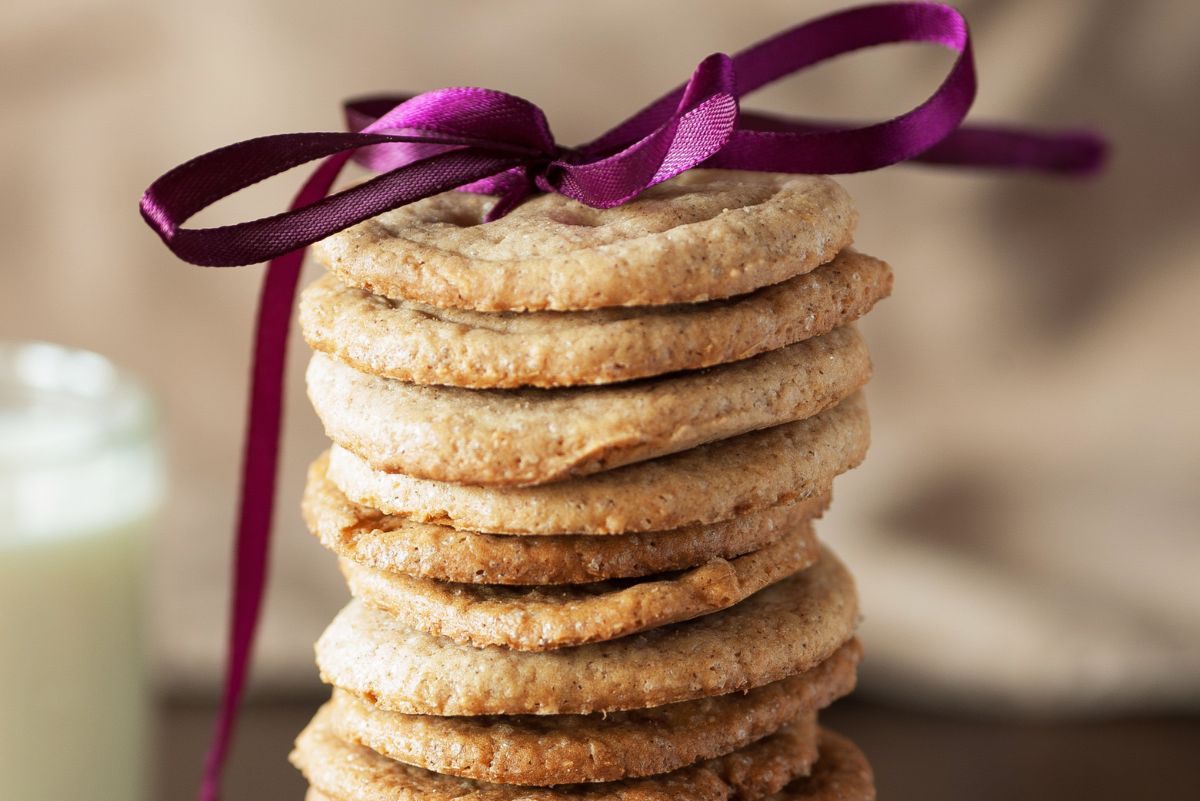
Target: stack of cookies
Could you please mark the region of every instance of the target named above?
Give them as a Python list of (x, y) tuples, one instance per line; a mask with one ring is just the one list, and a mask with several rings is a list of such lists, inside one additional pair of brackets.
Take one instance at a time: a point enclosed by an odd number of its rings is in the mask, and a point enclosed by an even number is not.
[(817, 726), (817, 711), (853, 689), (859, 655), (856, 588), (844, 566), (814, 538), (813, 522), (829, 504), (832, 479), (862, 461), (870, 434), (860, 391), (871, 373), (867, 349), (852, 323), (891, 290), (888, 265), (850, 249), (856, 213), (843, 189), (825, 177), (692, 170), (613, 210), (595, 210), (557, 195), (536, 196), (499, 221), (483, 223), (491, 198), (456, 191), (433, 197), (356, 225), (315, 246), (329, 272), (304, 292), (300, 315), (305, 338), (316, 351), (307, 372), (309, 395), (334, 446), (310, 468), (303, 509), (310, 529), (337, 557), (353, 598), (318, 640), (316, 661), (333, 695), (298, 739), (291, 759), (310, 781), (309, 801), (448, 801), (870, 799), (874, 794), (870, 768), (851, 742)]

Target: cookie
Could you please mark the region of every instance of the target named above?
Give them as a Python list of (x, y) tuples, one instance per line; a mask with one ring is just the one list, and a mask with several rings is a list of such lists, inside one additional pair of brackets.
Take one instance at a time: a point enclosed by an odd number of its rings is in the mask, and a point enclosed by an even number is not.
[(771, 796), (765, 801), (876, 801), (876, 792), (872, 770), (864, 755), (850, 740), (823, 727), (819, 732), (819, 757), (809, 776), (796, 780), (777, 794)]
[(756, 801), (811, 773), (818, 751), (818, 728), (812, 715), (803, 716), (773, 734), (736, 752), (664, 775), (606, 783), (566, 785), (552, 788), (490, 783), (443, 775), (387, 758), (367, 748), (347, 742), (334, 735), (329, 724), (329, 706), (323, 707), (299, 736), (289, 759), (320, 794), (339, 801), (678, 801), (685, 798), (691, 801)]
[(669, 531), (604, 536), (560, 535), (533, 537), (487, 534), (413, 521), (352, 503), (326, 476), (327, 455), (311, 464), (301, 507), (308, 527), (326, 548), (345, 558), (371, 568), (442, 581), (496, 585), (540, 585), (573, 584), (636, 577), (694, 567), (715, 559), (732, 559), (758, 549), (824, 512), (831, 496), (826, 488), (809, 498), (789, 502), (718, 523), (695, 525)]
[(330, 438), (378, 470), (418, 478), (483, 485), (535, 485), (595, 473), (685, 450), (706, 443), (812, 416), (860, 389), (871, 375), (866, 345), (852, 325), (759, 356), (706, 370), (617, 385), (565, 389), (481, 390), (425, 386), (364, 374), (323, 354), (314, 354), (307, 373), (308, 395)]
[(637, 580), (608, 581), (581, 585), (514, 587), (447, 583), (371, 569), (343, 559), (340, 563), (352, 595), (393, 615), (400, 625), (474, 646), (499, 645), (523, 651), (541, 651), (614, 639), (668, 624), (693, 619), (728, 607), (769, 585), (813, 564), (820, 554), (811, 523), (807, 522), (757, 551), (730, 560), (718, 559), (683, 572)]
[(861, 395), (857, 393), (836, 406), (810, 418), (694, 448), (688, 451), (594, 475), (531, 487), (481, 487), (434, 481), (372, 470), (364, 460), (337, 445), (331, 450), (328, 476), (347, 497), (357, 503), (414, 520), (491, 533), (534, 534), (615, 534), (665, 530), (726, 520), (794, 499), (812, 497), (838, 475), (862, 461), (869, 441), (868, 419)]
[(535, 653), (498, 647), (476, 648), (406, 628), (392, 616), (355, 600), (342, 610), (318, 640), (316, 653), (322, 679), (388, 711), (434, 715), (578, 714), (643, 708), (750, 689), (812, 669), (851, 638), (857, 621), (857, 598), (852, 578), (841, 563), (826, 549), (817, 564), (761, 591), (729, 609), (689, 621), (606, 642)]
[[(810, 775), (796, 779), (781, 791), (768, 797), (763, 801), (875, 801), (876, 795), (872, 770), (861, 752), (852, 742), (828, 729), (820, 728), (818, 733), (819, 755), (816, 763), (812, 766)], [(305, 797), (307, 801), (338, 801), (310, 787)]]
[(594, 209), (555, 193), (534, 196), (497, 221), (482, 222), (494, 199), (485, 196), (452, 191), (403, 206), (332, 235), (311, 247), (316, 258), (346, 284), (391, 298), (480, 311), (571, 310), (693, 302), (738, 295), (803, 274), (833, 259), (851, 240), (857, 216), (846, 192), (828, 177), (715, 170), (691, 170), (645, 191), (632, 202), (610, 209)]
[(481, 312), (440, 308), (410, 301), (394, 301), (342, 283), (328, 273), (303, 291), (297, 316), (307, 344), (363, 372), (415, 383), (477, 388), (555, 387), (612, 383), (734, 362), (822, 334), (856, 320), (892, 291), (892, 273), (886, 263), (848, 248), (816, 270), (732, 299), (704, 303), (605, 309), (576, 312)]
[(808, 672), (751, 690), (644, 710), (593, 715), (470, 717), (445, 717), (383, 712), (345, 692), (335, 690), (329, 720), (333, 732), (344, 741), (368, 747), (387, 757), (443, 774), (491, 782), (542, 786), (554, 784), (618, 780), (665, 773), (731, 752), (768, 735), (801, 714), (814, 712), (853, 690), (861, 647), (855, 639)]

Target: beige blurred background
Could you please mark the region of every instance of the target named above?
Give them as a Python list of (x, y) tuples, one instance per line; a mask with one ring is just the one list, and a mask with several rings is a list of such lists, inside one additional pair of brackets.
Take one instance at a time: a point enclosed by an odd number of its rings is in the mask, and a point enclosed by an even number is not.
[[(1200, 708), (1200, 492), (1200, 388), (1196, 305), (1200, 298), (1200, 119), (1193, 94), (1200, 83), (1200, 13), (1192, 2), (975, 0), (961, 4), (972, 20), (981, 85), (973, 119), (1102, 128), (1115, 144), (1106, 175), (1090, 182), (904, 166), (845, 179), (861, 209), (859, 248), (888, 259), (897, 271), (896, 292), (865, 324), (878, 368), (870, 393), (876, 431), (871, 459), (837, 487), (838, 505), (821, 529), (859, 572), (869, 653), (863, 692), (915, 704), (1033, 713)], [(520, 94), (542, 105), (562, 142), (587, 139), (681, 80), (710, 51), (733, 51), (840, 2), (378, 2), (11, 0), (0, 7), (0, 275), (0, 338), (47, 339), (102, 351), (146, 378), (164, 405), (173, 474), (172, 498), (158, 531), (151, 586), (157, 677), (170, 692), (215, 691), (224, 641), (230, 536), (252, 313), (260, 269), (208, 270), (177, 263), (140, 220), (135, 207), (140, 191), (162, 171), (201, 152), (251, 135), (340, 127), (339, 99), (364, 92), (481, 84)], [(310, 644), (346, 597), (333, 562), (305, 532), (296, 509), (305, 466), (324, 444), (302, 392), (303, 345), (295, 342), (272, 581), (254, 680), (259, 693), (309, 689), (316, 683)], [(834, 63), (752, 97), (746, 107), (846, 117), (899, 114), (932, 90), (950, 60), (937, 50), (910, 47), (877, 51)], [(291, 175), (226, 203), (203, 221), (230, 221), (278, 211), (298, 181)]]

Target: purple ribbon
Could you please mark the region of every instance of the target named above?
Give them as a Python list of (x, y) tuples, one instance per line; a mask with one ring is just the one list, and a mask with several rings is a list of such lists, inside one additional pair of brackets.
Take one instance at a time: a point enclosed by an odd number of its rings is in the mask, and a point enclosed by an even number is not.
[[(204, 154), (166, 173), (147, 189), (139, 204), (144, 218), (179, 258), (203, 266), (245, 265), (270, 259), (259, 304), (235, 554), (235, 582), (224, 692), (200, 793), (202, 801), (215, 801), (247, 672), (266, 579), (282, 408), (282, 391), (290, 313), (306, 245), (384, 212), (454, 188), (498, 196), (487, 219), (501, 217), (534, 192), (556, 192), (593, 207), (606, 208), (628, 202), (644, 190), (694, 167), (823, 174), (865, 171), (908, 160), (942, 164), (1085, 174), (1098, 171), (1106, 155), (1103, 139), (1086, 131), (1047, 135), (1014, 129), (959, 127), (974, 98), (976, 82), (966, 21), (954, 7), (934, 3), (892, 3), (848, 9), (792, 28), (734, 55), (715, 54), (703, 60), (687, 82), (593, 141), (572, 149), (556, 144), (542, 110), (524, 99), (488, 89), (457, 87), (411, 96), (381, 97), (350, 102), (345, 107), (350, 132), (280, 134), (248, 140)], [(739, 111), (739, 98), (767, 84), (832, 57), (876, 45), (902, 42), (933, 43), (959, 53), (946, 79), (926, 101), (894, 119), (859, 127)], [(272, 175), (323, 158), (286, 213), (210, 229), (184, 229), (181, 224), (205, 207)], [(332, 195), (328, 193), (345, 163), (351, 159), (381, 174), (366, 182)]]

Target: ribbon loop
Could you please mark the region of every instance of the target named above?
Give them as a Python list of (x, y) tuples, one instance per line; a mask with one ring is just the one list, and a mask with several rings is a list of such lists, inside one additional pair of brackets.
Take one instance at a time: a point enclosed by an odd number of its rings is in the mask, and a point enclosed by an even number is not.
[(681, 94), (674, 113), (653, 131), (619, 151), (610, 155), (588, 160), (591, 149), (585, 146), (577, 151), (581, 158), (570, 161), (559, 160), (551, 163), (537, 180), (538, 188), (559, 193), (596, 207), (607, 208), (627, 202), (645, 189), (698, 165), (723, 148), (734, 134), (738, 116), (734, 69), (729, 56), (715, 53), (700, 63)]
[[(152, 185), (142, 199), (141, 213), (178, 257), (201, 266), (234, 266), (274, 258), (401, 205), (460, 186), (507, 169), (520, 162), (517, 157), (495, 155), (470, 148), (455, 148), (398, 167), (366, 182), (283, 213), (237, 224), (204, 229), (183, 229), (179, 223), (206, 205), (172, 203), (171, 189), (191, 171), (204, 169), (201, 161), (189, 163), (179, 177), (169, 175)], [(297, 150), (283, 154), (279, 163), (304, 163), (313, 151), (319, 156), (333, 150), (330, 163), (338, 169), (350, 158), (350, 149), (367, 144), (414, 141), (414, 137), (397, 137), (361, 134), (345, 134), (355, 138), (347, 146), (345, 141), (324, 142), (324, 134), (314, 144), (302, 140)], [(235, 149), (208, 154), (222, 173), (242, 154)], [(211, 193), (218, 199), (233, 192), (223, 191)]]
[(502, 92), (471, 87), (455, 87), (420, 94), (400, 104), (365, 128), (364, 133), (412, 130), (442, 134), (462, 140), (477, 138), (479, 144), (502, 143), (525, 150), (530, 154), (553, 154), (554, 140), (542, 110), (527, 100)]
[(400, 142), (376, 145), (360, 150), (355, 156), (356, 162), (375, 171), (384, 172), (450, 149), (467, 146), (529, 158), (554, 158), (556, 146), (547, 121), (540, 108), (526, 100), (506, 93), (470, 87), (459, 87), (429, 92), (411, 97), (397, 97), (398, 102), (376, 114), (365, 112), (364, 108), (370, 101), (348, 104), (346, 117), (363, 132), (427, 138), (424, 142)]

